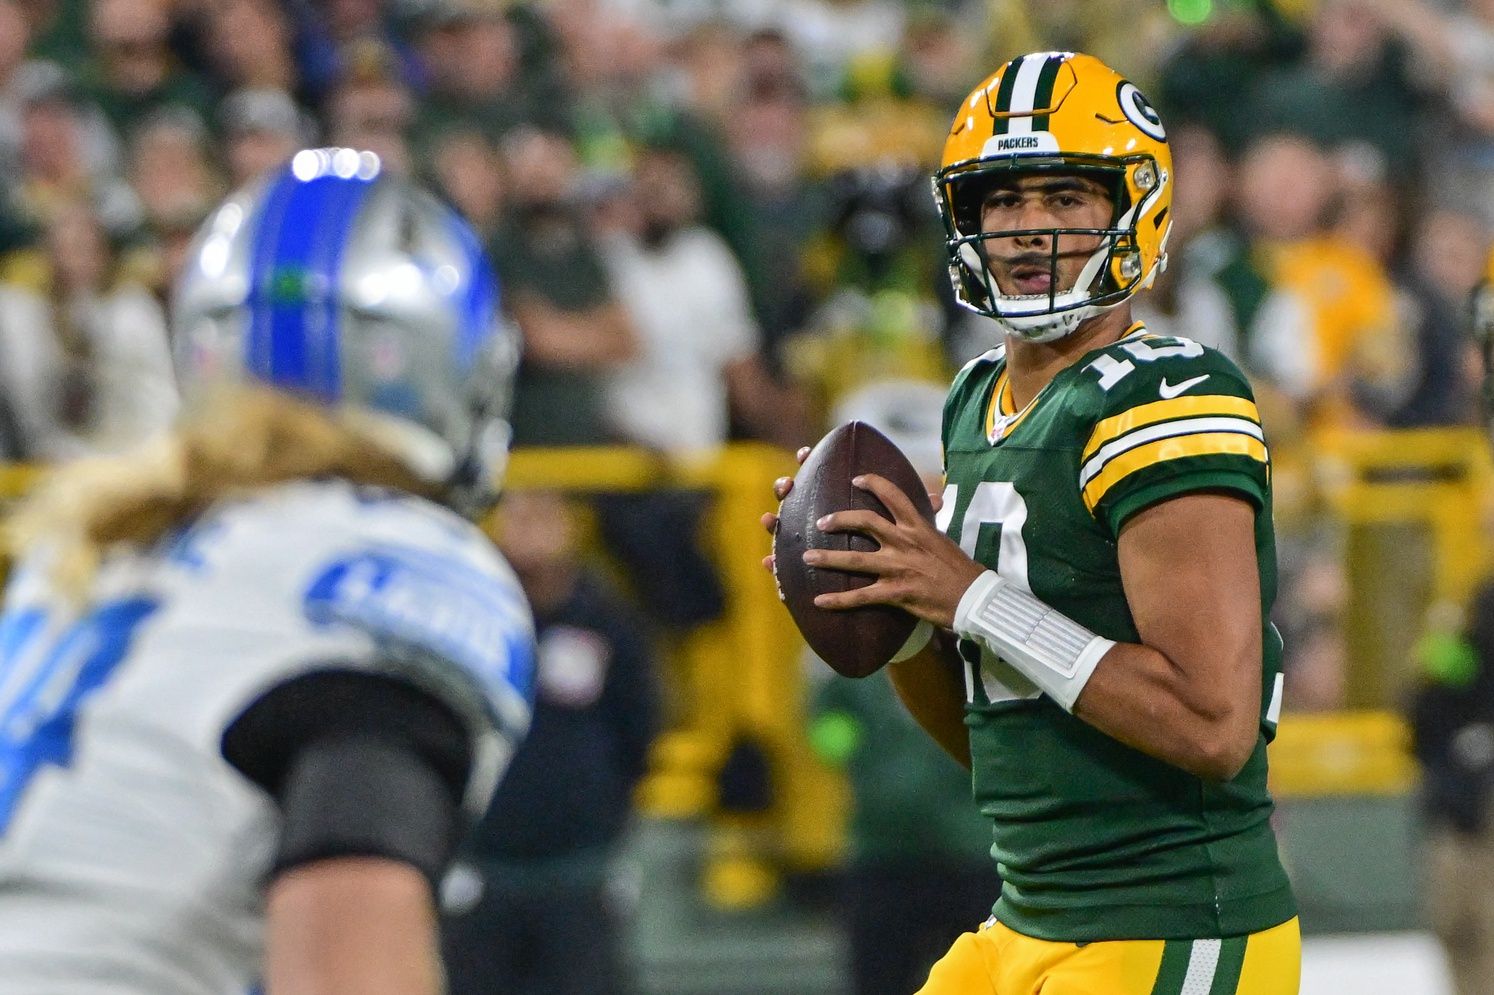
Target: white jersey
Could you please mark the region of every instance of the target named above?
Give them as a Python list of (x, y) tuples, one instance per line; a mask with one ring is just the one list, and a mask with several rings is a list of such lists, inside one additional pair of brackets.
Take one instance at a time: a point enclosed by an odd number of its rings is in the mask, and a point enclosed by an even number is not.
[(220, 744), (226, 728), (268, 689), (311, 670), (355, 668), (406, 678), (435, 693), (470, 724), (477, 759), (466, 801), (480, 810), (528, 721), (533, 667), (533, 623), (512, 571), (477, 528), (432, 503), (335, 482), (298, 482), (217, 507), (184, 532), (146, 553), (107, 562), (82, 609), (65, 610), (36, 563), (22, 564), (9, 587), (0, 628), (0, 995), (243, 995), (259, 973), (263, 883), (277, 844), (278, 814), (272, 800), (222, 758)]

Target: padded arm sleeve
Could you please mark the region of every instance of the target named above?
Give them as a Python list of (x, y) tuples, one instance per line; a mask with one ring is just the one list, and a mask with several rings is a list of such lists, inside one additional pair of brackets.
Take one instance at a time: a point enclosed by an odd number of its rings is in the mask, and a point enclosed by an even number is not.
[(460, 804), (472, 761), (472, 748), (461, 722), (449, 708), (422, 690), (395, 678), (328, 668), (295, 678), (266, 692), (228, 727), (221, 744), (227, 761), (276, 800), (284, 821), (273, 870), (275, 874), (318, 860), (348, 856), (377, 856), (406, 862), (422, 871), (434, 885), (443, 873), (461, 829)]

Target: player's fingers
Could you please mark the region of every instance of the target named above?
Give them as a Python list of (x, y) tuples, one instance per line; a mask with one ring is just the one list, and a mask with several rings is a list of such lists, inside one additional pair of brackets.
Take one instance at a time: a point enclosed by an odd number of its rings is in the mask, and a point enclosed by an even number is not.
[(808, 457), (811, 451), (811, 447), (805, 446), (797, 450), (795, 457), (797, 462), (802, 465)]
[(768, 572), (773, 573), (775, 569), (775, 558), (774, 554), (770, 554), (762, 558), (762, 565)]
[(881, 604), (894, 604), (884, 584), (874, 583), (867, 586), (848, 591), (824, 593), (816, 596), (813, 601), (816, 607), (828, 610), (843, 610)]
[(824, 569), (873, 574), (881, 574), (888, 566), (887, 559), (870, 552), (814, 549), (804, 552), (803, 559), (806, 564), (819, 569)]
[(763, 514), (759, 519), (764, 528), (770, 535), (775, 534), (779, 518), (778, 514), (771, 512)]
[(852, 531), (865, 533), (885, 544), (893, 533), (894, 523), (877, 513), (869, 510), (846, 510), (824, 516), (816, 522), (816, 527), (823, 532), (834, 533)]
[(899, 523), (908, 522), (922, 518), (912, 502), (902, 490), (880, 475), (873, 473), (866, 473), (853, 478), (852, 484), (875, 495), (893, 515), (895, 521)]
[(783, 476), (776, 479), (773, 484), (773, 491), (776, 497), (781, 501), (789, 494), (793, 487), (794, 482), (792, 477)]

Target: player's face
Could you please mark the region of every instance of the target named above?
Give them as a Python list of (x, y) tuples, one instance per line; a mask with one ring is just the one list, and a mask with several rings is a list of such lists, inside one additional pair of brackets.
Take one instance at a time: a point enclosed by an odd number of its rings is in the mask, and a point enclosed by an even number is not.
[(983, 233), (1029, 232), (986, 241), (991, 273), (1002, 295), (1021, 296), (1063, 292), (1073, 288), (1083, 267), (1100, 244), (1102, 236), (1071, 234), (1053, 235), (1051, 229), (1108, 229), (1114, 209), (1108, 191), (1099, 183), (1085, 176), (1046, 173), (1014, 177), (999, 183), (986, 196), (980, 209)]

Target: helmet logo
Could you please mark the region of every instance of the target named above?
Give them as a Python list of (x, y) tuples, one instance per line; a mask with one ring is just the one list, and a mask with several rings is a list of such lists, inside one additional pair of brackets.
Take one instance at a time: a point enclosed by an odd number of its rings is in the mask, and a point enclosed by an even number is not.
[(1145, 134), (1158, 141), (1166, 141), (1166, 133), (1159, 116), (1153, 106), (1134, 84), (1124, 80), (1117, 89), (1117, 99), (1122, 110), (1128, 120)]
[(1037, 154), (1057, 154), (1060, 150), (1058, 139), (1053, 133), (1046, 131), (1038, 131), (1022, 134), (995, 134), (984, 144), (981, 155), (985, 157), (1004, 155)]

